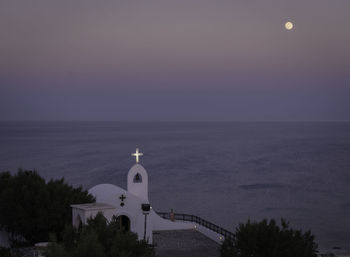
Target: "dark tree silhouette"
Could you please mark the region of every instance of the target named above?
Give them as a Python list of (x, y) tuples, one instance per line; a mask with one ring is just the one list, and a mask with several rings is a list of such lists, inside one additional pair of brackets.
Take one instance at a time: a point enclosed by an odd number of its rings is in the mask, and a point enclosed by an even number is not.
[(145, 242), (137, 240), (137, 235), (131, 232), (120, 230), (115, 216), (109, 224), (104, 216), (100, 213), (94, 218), (88, 220), (87, 225), (83, 225), (82, 229), (76, 229), (71, 226), (67, 226), (65, 230), (63, 240), (60, 242), (54, 242), (49, 244), (45, 254), (46, 257), (96, 257), (122, 257), (126, 256), (131, 257), (154, 257), (155, 255), (154, 249)]
[(79, 203), (90, 203), (96, 200), (80, 187), (74, 188), (64, 183), (64, 179), (56, 180), (51, 180), (47, 183), (36, 171), (25, 171), (19, 170), (17, 174), (12, 175), (8, 172), (0, 173), (0, 228), (9, 232), (12, 237), (13, 242), (16, 243), (16, 238), (24, 238), (30, 243), (34, 243), (42, 241), (48, 241), (49, 237), (49, 233), (54, 233), (56, 237), (61, 238), (62, 232), (67, 224), (71, 224), (71, 211), (70, 204)]
[(304, 233), (300, 230), (294, 230), (289, 228), (289, 224), (282, 219), (280, 228), (273, 219), (268, 222), (266, 219), (258, 223), (249, 221), (245, 224), (240, 224), (236, 230), (234, 238), (225, 240), (220, 249), (221, 257), (296, 257), (294, 256), (303, 257), (317, 257), (317, 245), (314, 241), (314, 237), (311, 233), (311, 231), (307, 231)]

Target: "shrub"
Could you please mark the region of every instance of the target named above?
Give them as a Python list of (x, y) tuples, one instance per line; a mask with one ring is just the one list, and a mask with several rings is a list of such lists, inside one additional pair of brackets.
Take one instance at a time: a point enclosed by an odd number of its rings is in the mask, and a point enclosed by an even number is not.
[(9, 249), (0, 247), (0, 256), (3, 257), (14, 257), (11, 253)]
[(314, 237), (309, 230), (304, 233), (300, 230), (294, 230), (289, 228), (289, 224), (283, 220), (281, 222), (281, 227), (279, 227), (273, 219), (268, 222), (266, 219), (258, 223), (249, 221), (245, 224), (240, 224), (236, 231), (233, 239), (226, 239), (221, 247), (221, 257), (250, 257), (254, 256), (261, 257), (317, 257), (317, 245), (314, 241)]
[(154, 249), (143, 241), (138, 241), (136, 233), (126, 232), (119, 229), (117, 222), (115, 217), (109, 224), (101, 213), (98, 213), (94, 219), (89, 219), (87, 225), (83, 225), (82, 229), (76, 229), (71, 226), (67, 226), (64, 233), (63, 240), (60, 242), (50, 243), (45, 254), (46, 257), (61, 257), (62, 253), (69, 257), (123, 257), (127, 256), (130, 257), (155, 257)]

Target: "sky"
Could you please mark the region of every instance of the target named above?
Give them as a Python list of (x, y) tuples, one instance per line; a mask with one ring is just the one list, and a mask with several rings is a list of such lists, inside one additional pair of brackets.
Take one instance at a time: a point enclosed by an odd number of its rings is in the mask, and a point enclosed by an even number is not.
[[(0, 120), (91, 120), (252, 121), (329, 121), (350, 120), (350, 1), (344, 0), (151, 0), (144, 1), (126, 0), (0, 0)], [(292, 21), (295, 27), (288, 32), (284, 27), (286, 21)]]

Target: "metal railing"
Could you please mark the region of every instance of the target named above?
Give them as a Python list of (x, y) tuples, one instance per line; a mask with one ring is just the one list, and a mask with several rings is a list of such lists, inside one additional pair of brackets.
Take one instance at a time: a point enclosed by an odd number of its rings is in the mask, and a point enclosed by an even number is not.
[[(196, 223), (202, 226), (219, 234), (229, 239), (233, 239), (234, 235), (235, 234), (231, 232), (208, 221), (201, 218), (197, 216), (193, 215), (178, 213), (174, 213), (174, 219), (177, 220), (187, 221)], [(158, 215), (165, 219), (171, 219), (170, 217), (170, 213), (166, 212), (156, 212)]]

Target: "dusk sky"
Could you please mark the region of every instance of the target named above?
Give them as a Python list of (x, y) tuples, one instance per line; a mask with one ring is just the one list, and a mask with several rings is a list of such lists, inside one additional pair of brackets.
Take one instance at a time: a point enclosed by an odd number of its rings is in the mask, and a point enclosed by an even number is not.
[[(167, 0), (151, 1), (41, 0), (0, 0), (0, 120), (186, 120), (279, 121), (350, 120), (350, 0), (211, 0)], [(289, 31), (283, 27), (286, 21), (294, 22), (294, 28)]]

